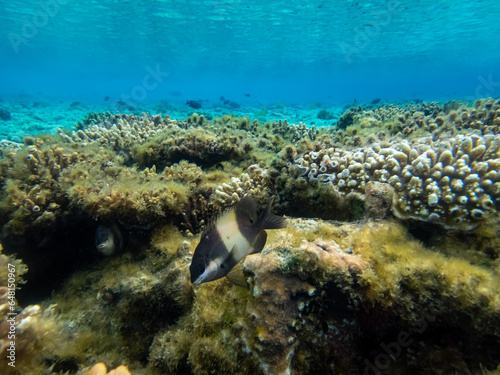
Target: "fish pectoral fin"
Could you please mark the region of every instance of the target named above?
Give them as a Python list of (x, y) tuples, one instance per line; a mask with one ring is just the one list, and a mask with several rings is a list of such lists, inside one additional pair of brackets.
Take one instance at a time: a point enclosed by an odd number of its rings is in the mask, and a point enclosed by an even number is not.
[(286, 219), (283, 217), (275, 215), (271, 212), (272, 205), (274, 201), (274, 196), (269, 202), (267, 207), (265, 211), (262, 216), (262, 222), (261, 224), (263, 229), (276, 229), (285, 228), (287, 225)]
[(252, 254), (258, 253), (262, 251), (266, 243), (267, 239), (267, 235), (266, 231), (261, 231), (257, 237), (254, 243), (253, 248)]
[(249, 289), (249, 285), (244, 274), (243, 269), (242, 263), (241, 261), (238, 265), (233, 268), (226, 276), (227, 279), (233, 284), (244, 288)]

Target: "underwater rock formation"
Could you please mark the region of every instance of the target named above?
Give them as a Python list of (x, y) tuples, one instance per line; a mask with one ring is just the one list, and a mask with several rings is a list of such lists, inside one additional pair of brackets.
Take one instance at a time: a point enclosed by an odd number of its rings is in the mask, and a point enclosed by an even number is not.
[[(402, 227), (394, 224), (369, 224), (359, 227), (350, 225), (336, 226), (311, 220), (291, 220), (288, 227), (272, 235), (264, 253), (247, 256), (242, 265), (250, 290), (232, 286), (226, 279), (196, 287), (193, 308), (189, 314), (181, 317), (175, 326), (158, 333), (151, 347), (150, 365), (164, 373), (190, 373), (199, 374), (214, 371), (231, 374), (264, 374), (361, 373), (371, 366), (376, 369), (384, 347), (393, 347), (404, 331), (404, 344), (382, 369), (392, 366), (404, 372), (426, 369), (431, 355), (442, 359), (435, 371), (449, 372), (458, 364), (441, 361), (450, 349), (464, 358), (459, 365), (460, 371), (479, 368), (480, 363), (496, 366), (495, 357), (500, 350), (498, 329), (487, 330), (488, 325), (499, 326), (500, 307), (497, 295), (499, 286), (494, 270), (472, 265), (458, 257), (450, 258), (424, 248), (417, 242), (407, 237)], [(495, 342), (487, 352), (475, 357), (457, 339), (462, 333), (476, 342), (489, 339), (491, 333)], [(477, 308), (474, 321), (464, 321), (463, 316)], [(454, 327), (464, 324), (457, 332)]]

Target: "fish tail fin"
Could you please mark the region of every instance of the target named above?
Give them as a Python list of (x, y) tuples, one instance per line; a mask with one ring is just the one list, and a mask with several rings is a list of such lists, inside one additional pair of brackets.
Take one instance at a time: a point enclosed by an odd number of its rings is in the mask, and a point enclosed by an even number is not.
[(271, 211), (273, 202), (274, 202), (274, 196), (269, 202), (267, 207), (262, 216), (262, 228), (265, 229), (276, 229), (285, 228), (287, 225), (286, 220), (284, 217), (278, 216), (272, 213)]

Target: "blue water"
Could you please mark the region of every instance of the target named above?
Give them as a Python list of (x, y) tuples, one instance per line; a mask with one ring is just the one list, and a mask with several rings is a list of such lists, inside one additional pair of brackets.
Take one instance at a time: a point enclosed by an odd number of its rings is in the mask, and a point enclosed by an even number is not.
[[(364, 101), (379, 97), (389, 100), (473, 98), (479, 96), (498, 96), (500, 91), (500, 2), (496, 0), (329, 1), (325, 0), (308, 1), (188, 0), (139, 1), (97, 0), (46, 0), (38, 1), (2, 0), (0, 16), (0, 94), (48, 95), (102, 101), (102, 96), (129, 97), (134, 103), (167, 99), (178, 102), (200, 98), (215, 100), (222, 95), (252, 105), (279, 101), (292, 103)], [(147, 77), (151, 70), (158, 72), (156, 77)]]

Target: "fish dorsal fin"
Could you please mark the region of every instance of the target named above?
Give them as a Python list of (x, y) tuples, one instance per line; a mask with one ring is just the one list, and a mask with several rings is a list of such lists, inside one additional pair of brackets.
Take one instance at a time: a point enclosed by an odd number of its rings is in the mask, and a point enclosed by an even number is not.
[(276, 229), (285, 228), (287, 225), (286, 220), (284, 217), (278, 216), (272, 213), (271, 210), (274, 199), (273, 197), (269, 202), (267, 207), (263, 214), (262, 215), (262, 225), (261, 223), (263, 229)]
[(216, 223), (220, 216), (217, 216), (209, 220), (207, 224), (203, 230), (201, 237), (203, 238), (204, 237), (209, 233), (215, 230), (216, 230)]
[(247, 220), (253, 222), (255, 222), (257, 218), (257, 206), (255, 200), (251, 197), (245, 196), (239, 201), (235, 207), (236, 217), (237, 221), (243, 220)]
[(254, 243), (253, 248), (252, 254), (258, 253), (261, 252), (265, 245), (267, 240), (267, 234), (265, 231), (261, 231), (257, 237)]
[(249, 285), (244, 274), (243, 269), (242, 262), (239, 262), (226, 276), (226, 277), (232, 284), (248, 289)]
[(235, 209), (231, 207), (232, 208), (230, 208), (215, 216), (208, 220), (207, 224), (204, 229), (202, 233), (202, 238), (209, 233), (217, 230), (216, 225), (220, 218), (228, 214), (231, 210)]

